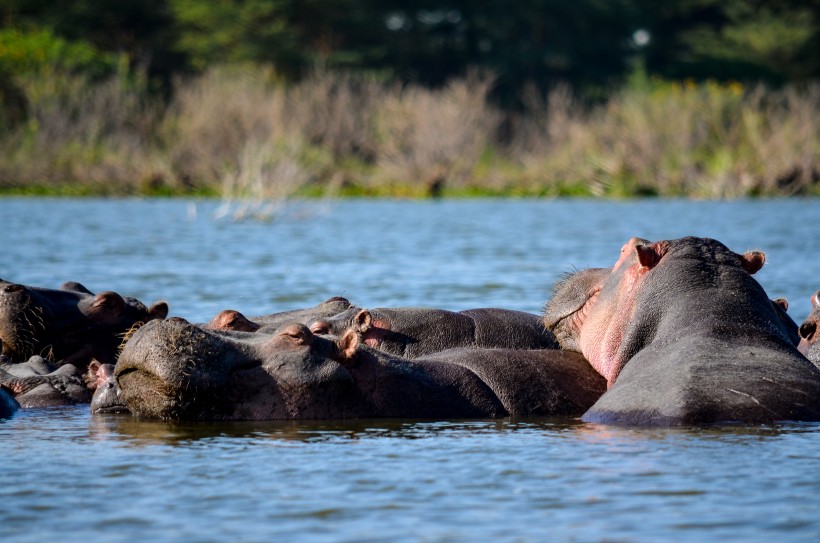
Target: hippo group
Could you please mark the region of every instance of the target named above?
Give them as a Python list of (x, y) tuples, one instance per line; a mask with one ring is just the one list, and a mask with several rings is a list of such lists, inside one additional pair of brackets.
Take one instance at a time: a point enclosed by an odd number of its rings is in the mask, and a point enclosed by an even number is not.
[(736, 253), (715, 239), (688, 237), (657, 242), (634, 237), (624, 244), (612, 267), (579, 269), (556, 283), (542, 315), (496, 308), (481, 308), (455, 312), (419, 307), (364, 308), (338, 296), (308, 308), (250, 317), (230, 308), (201, 324), (168, 315), (167, 303), (145, 304), (109, 291), (95, 295), (75, 282), (54, 291), (0, 281), (0, 418), (20, 407), (89, 402), (93, 413), (122, 412), (138, 418), (169, 420), (267, 420), (271, 419), (572, 417), (591, 423), (651, 426), (768, 423), (782, 421), (820, 421), (820, 291), (812, 296), (812, 313), (799, 327), (788, 314), (786, 300), (771, 300), (753, 276), (765, 263), (764, 252)]

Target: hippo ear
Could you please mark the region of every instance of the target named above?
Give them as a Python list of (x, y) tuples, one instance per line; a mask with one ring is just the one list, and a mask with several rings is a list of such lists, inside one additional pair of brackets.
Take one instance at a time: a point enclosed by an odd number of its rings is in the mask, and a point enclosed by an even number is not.
[(813, 308), (817, 308), (820, 304), (820, 290), (818, 290), (814, 295), (811, 300), (811, 303)]
[(167, 316), (169, 312), (169, 308), (168, 304), (164, 301), (160, 301), (153, 304), (148, 310), (148, 320), (164, 320)]
[(355, 330), (361, 333), (365, 333), (371, 328), (372, 324), (372, 317), (369, 311), (365, 309), (361, 309), (355, 316), (353, 320)]
[(640, 264), (647, 269), (651, 269), (655, 267), (666, 253), (668, 249), (668, 244), (658, 242), (650, 245), (640, 244), (636, 244), (635, 248)]
[(750, 274), (754, 274), (763, 267), (766, 259), (765, 254), (761, 251), (748, 251), (742, 255), (742, 267)]
[(787, 299), (783, 298), (778, 298), (771, 301), (778, 306), (784, 311), (788, 311), (789, 305), (789, 303)]
[(339, 352), (343, 363), (351, 361), (359, 344), (359, 335), (357, 332), (350, 330), (343, 337), (339, 339), (337, 344), (339, 348)]

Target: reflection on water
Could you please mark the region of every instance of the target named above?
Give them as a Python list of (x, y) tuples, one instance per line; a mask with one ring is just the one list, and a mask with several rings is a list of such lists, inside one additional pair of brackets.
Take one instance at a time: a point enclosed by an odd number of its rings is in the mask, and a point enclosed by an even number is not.
[[(820, 424), (659, 429), (613, 427), (550, 419), (442, 421), (398, 420), (196, 423), (143, 422), (121, 415), (90, 415), (86, 406), (25, 410), (0, 423), (0, 451), (4, 465), (0, 497), (0, 541), (315, 541), (434, 541), (439, 542), (510, 541), (820, 541)], [(820, 236), (804, 235), (820, 214), (820, 202), (812, 200), (732, 202), (634, 201), (630, 202), (546, 201), (338, 202), (305, 207), (307, 219), (291, 216), (269, 223), (234, 223), (210, 219), (217, 203), (188, 201), (0, 199), (4, 230), (2, 278), (49, 287), (74, 279), (94, 290), (114, 289), (147, 302), (168, 299), (172, 313), (198, 323), (231, 306), (252, 315), (312, 305), (339, 294), (362, 306), (424, 305), (453, 309), (494, 306), (540, 313), (554, 279), (575, 267), (612, 265), (622, 244), (632, 236), (660, 239), (692, 235), (716, 237), (737, 251), (764, 249), (769, 263), (756, 275), (772, 297), (789, 297), (791, 314), (799, 323), (809, 311), (809, 296), (820, 287), (816, 273)]]

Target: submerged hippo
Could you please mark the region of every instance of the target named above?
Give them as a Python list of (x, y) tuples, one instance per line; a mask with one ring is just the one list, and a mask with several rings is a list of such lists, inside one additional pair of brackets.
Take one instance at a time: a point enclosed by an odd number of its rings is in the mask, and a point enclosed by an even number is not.
[(0, 387), (12, 395), (18, 404), (23, 408), (40, 407), (51, 407), (89, 403), (92, 395), (81, 372), (72, 364), (67, 364), (57, 367), (39, 356), (34, 356), (24, 363), (11, 363), (5, 355), (0, 355)]
[(573, 311), (552, 311), (550, 302), (544, 319), (553, 330), (563, 330), (598, 371), (608, 380), (609, 389), (583, 417), (585, 421), (632, 424), (673, 425), (724, 422), (755, 423), (782, 420), (820, 420), (820, 371), (797, 351), (786, 325), (760, 285), (751, 277), (765, 262), (765, 255), (755, 250), (739, 255), (713, 239), (690, 237), (654, 243), (634, 237), (621, 249), (621, 256), (600, 286), (576, 290), (575, 298), (583, 301)]
[(2, 343), (2, 353), (13, 362), (23, 362), (34, 356), (41, 356), (57, 362), (73, 364), (82, 369), (86, 367), (92, 357), (107, 363), (113, 363), (123, 335), (137, 324), (167, 317), (168, 307), (165, 302), (158, 302), (148, 308), (138, 300), (109, 291), (94, 294), (79, 283), (66, 283), (58, 290), (27, 286), (0, 280), (0, 339)]
[(303, 324), (307, 324), (316, 320), (333, 316), (350, 309), (353, 305), (344, 297), (333, 297), (311, 308), (292, 310), (261, 316), (249, 318), (240, 312), (232, 309), (223, 310), (207, 323), (203, 327), (214, 330), (229, 330), (247, 332), (273, 332), (284, 324), (292, 322), (299, 322)]
[(558, 345), (552, 333), (546, 330), (539, 317), (525, 312), (491, 308), (466, 310), (458, 312), (427, 308), (392, 308), (362, 309), (354, 307), (331, 318), (318, 320), (310, 324), (311, 331), (316, 334), (328, 334), (341, 337), (350, 331), (358, 332), (366, 344), (385, 352), (413, 358), (457, 347), (525, 349), (557, 349)]
[(124, 405), (134, 416), (175, 420), (237, 420), (393, 417), (455, 418), (542, 415), (580, 415), (605, 391), (605, 382), (579, 354), (552, 350), (454, 349), (417, 359), (408, 359), (376, 350), (362, 343), (354, 331), (339, 337), (315, 335), (301, 323), (287, 324), (271, 335), (206, 330), (176, 318), (150, 322), (135, 332), (122, 351), (114, 371)]
[(811, 301), (812, 309), (809, 315), (799, 328), (800, 342), (798, 349), (808, 357), (816, 365), (820, 366), (820, 346), (818, 328), (820, 325), (820, 290), (812, 294)]

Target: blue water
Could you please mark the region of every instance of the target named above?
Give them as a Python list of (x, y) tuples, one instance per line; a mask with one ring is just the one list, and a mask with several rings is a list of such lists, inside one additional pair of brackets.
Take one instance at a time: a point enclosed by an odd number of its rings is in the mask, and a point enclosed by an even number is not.
[[(91, 416), (86, 407), (24, 410), (0, 424), (0, 452), (4, 464), (0, 488), (0, 541), (39, 541), (465, 541), (820, 541), (820, 424), (698, 429), (633, 429), (590, 425), (567, 420), (282, 422), (215, 424), (171, 424), (138, 421), (126, 416)], [(603, 202), (581, 201), (354, 201), (293, 204), (267, 222), (214, 219), (218, 202), (186, 201), (8, 199), (0, 199), (3, 256), (0, 278), (49, 288), (74, 279), (95, 291), (110, 289), (148, 301), (168, 300), (172, 314), (200, 322), (229, 307), (253, 315), (311, 305), (338, 294), (361, 306), (425, 305), (453, 309), (494, 306), (540, 313), (554, 280), (576, 267), (613, 265), (625, 240), (636, 235), (653, 240), (692, 235), (715, 237), (737, 251), (763, 249), (769, 261), (756, 276), (771, 297), (788, 297), (791, 315), (799, 324), (809, 311), (809, 296), (820, 287), (818, 272), (820, 200), (713, 202), (661, 201)]]

